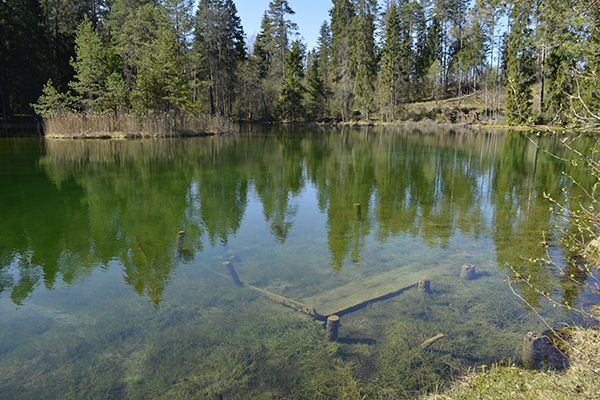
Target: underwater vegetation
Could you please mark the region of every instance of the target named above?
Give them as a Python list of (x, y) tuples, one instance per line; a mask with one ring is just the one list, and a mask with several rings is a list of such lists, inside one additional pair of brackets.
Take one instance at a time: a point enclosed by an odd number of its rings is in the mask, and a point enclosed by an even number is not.
[[(136, 399), (402, 399), (440, 390), (470, 367), (484, 364), (518, 362), (524, 333), (543, 329), (542, 323), (505, 284), (512, 272), (532, 277), (541, 288), (577, 299), (583, 289), (573, 285), (564, 288), (559, 278), (524, 261), (541, 253), (540, 233), (550, 231), (554, 221), (542, 193), (577, 192), (562, 175), (565, 164), (538, 151), (525, 136), (512, 134), (432, 132), (428, 133), (354, 130), (338, 132), (255, 133), (223, 138), (118, 142), (38, 142), (23, 140), (0, 142), (0, 201), (4, 212), (0, 235), (0, 399), (81, 398)], [(309, 305), (325, 315), (401, 287), (413, 285), (423, 278), (431, 279), (431, 293), (412, 288), (342, 315), (338, 341), (327, 341), (324, 323), (269, 300), (253, 287)], [(553, 323), (569, 322), (576, 317), (550, 307), (524, 285), (514, 288)], [(232, 263), (245, 286), (234, 286), (222, 263)], [(477, 269), (471, 280), (461, 278), (461, 267), (469, 263)], [(541, 149), (559, 151), (554, 138), (540, 140)], [(441, 333), (444, 337), (425, 347), (421, 344)]]

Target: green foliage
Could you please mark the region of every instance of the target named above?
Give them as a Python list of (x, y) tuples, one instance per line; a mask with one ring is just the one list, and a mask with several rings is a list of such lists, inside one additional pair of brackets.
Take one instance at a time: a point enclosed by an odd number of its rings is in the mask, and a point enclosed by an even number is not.
[(132, 104), (134, 111), (144, 114), (150, 112), (166, 112), (186, 109), (190, 103), (190, 90), (177, 48), (176, 32), (168, 25), (162, 23), (157, 27), (156, 36), (153, 41), (144, 45), (146, 51), (140, 54), (137, 67), (137, 74), (134, 88), (131, 95)]
[[(329, 19), (321, 25), (317, 47), (310, 51), (319, 65), (315, 69), (312, 58), (302, 61), (307, 93), (305, 100), (309, 118), (368, 119), (377, 114), (384, 120), (397, 120), (401, 103), (444, 100), (451, 96), (473, 94), (482, 100), (485, 116), (473, 113), (474, 119), (498, 116), (502, 107), (510, 124), (522, 124), (540, 120), (557, 124), (574, 123), (594, 128), (600, 125), (599, 8), (586, 6), (585, 0), (574, 0), (565, 8), (560, 0), (549, 0), (532, 5), (517, 1), (403, 0), (388, 2), (386, 11), (380, 19), (377, 0), (333, 0)], [(59, 92), (70, 88), (77, 97), (77, 110), (94, 113), (134, 110), (139, 113), (180, 111), (205, 112), (218, 117), (270, 120), (279, 116), (282, 91), (293, 98), (289, 79), (286, 85), (286, 60), (297, 25), (293, 21), (294, 12), (287, 0), (270, 0), (251, 54), (247, 54), (245, 35), (234, 0), (200, 0), (193, 17), (193, 0), (97, 0), (86, 2), (20, 0), (0, 3), (0, 57), (5, 61), (0, 69), (0, 107), (8, 120), (16, 109), (22, 113), (38, 96), (44, 83), (50, 76)], [(541, 120), (530, 90), (535, 83), (542, 84)], [(501, 23), (508, 14), (508, 29)], [(504, 84), (508, 93), (504, 102)]]
[(532, 104), (533, 64), (533, 58), (531, 46), (531, 31), (528, 27), (529, 19), (529, 15), (528, 10), (524, 7), (517, 7), (515, 6), (512, 13), (512, 22), (510, 35), (508, 41), (506, 53), (507, 63), (507, 96), (505, 106), (506, 116), (508, 123), (514, 125), (531, 123), (533, 117)]
[(303, 119), (305, 115), (304, 102), (303, 102), (305, 90), (303, 86), (304, 71), (303, 67), (304, 51), (304, 46), (298, 41), (294, 41), (289, 52), (286, 57), (285, 64), (285, 73), (281, 91), (277, 107), (278, 114), (282, 119), (294, 121)]
[(351, 29), (355, 13), (353, 2), (349, 0), (333, 0), (333, 7), (331, 11), (332, 53), (331, 59), (332, 65), (332, 79), (334, 86), (334, 94), (335, 100), (332, 106), (334, 115), (339, 115), (342, 120), (347, 120), (351, 117), (354, 100), (354, 82), (355, 69), (351, 59), (352, 56), (351, 45), (352, 40)]
[(117, 72), (114, 72), (107, 77), (104, 93), (103, 92), (101, 99), (102, 109), (111, 111), (117, 114), (121, 112), (126, 112), (129, 108), (129, 91), (121, 75)]
[(203, 81), (208, 92), (203, 95), (207, 100), (211, 114), (227, 115), (231, 116), (233, 112), (233, 106), (237, 91), (239, 68), (241, 64), (246, 58), (245, 38), (240, 19), (237, 15), (237, 9), (232, 0), (202, 0), (199, 5), (196, 16), (194, 51), (202, 75), (198, 78)]
[(318, 121), (326, 117), (327, 116), (329, 100), (329, 93), (326, 82), (326, 79), (323, 75), (322, 70), (321, 53), (313, 57), (312, 65), (308, 69), (306, 77), (306, 107), (307, 115), (311, 120)]
[(101, 111), (101, 99), (106, 89), (106, 82), (108, 74), (108, 70), (106, 48), (100, 37), (95, 31), (90, 20), (86, 18), (78, 27), (76, 39), (76, 57), (71, 62), (75, 73), (74, 80), (70, 82), (69, 86), (79, 95), (82, 105), (83, 111)]
[(67, 93), (60, 93), (55, 87), (50, 79), (44, 86), (42, 94), (36, 103), (32, 105), (35, 112), (44, 117), (49, 117), (58, 115), (73, 110), (74, 102), (72, 97)]
[(382, 51), (381, 70), (379, 77), (379, 88), (381, 105), (380, 110), (387, 120), (394, 120), (396, 117), (397, 108), (402, 96), (407, 94), (401, 92), (404, 75), (402, 59), (406, 55), (402, 53), (403, 48), (401, 40), (401, 22), (397, 4), (393, 2), (386, 13), (385, 29), (384, 36), (384, 42)]
[(377, 61), (375, 41), (374, 37), (375, 31), (375, 15), (377, 11), (377, 2), (374, 0), (358, 0), (355, 4), (356, 13), (352, 20), (351, 33), (351, 38), (352, 66), (355, 71), (354, 86), (354, 95), (356, 102), (356, 106), (360, 111), (363, 118), (368, 119), (374, 107), (374, 83), (376, 78), (377, 68)]

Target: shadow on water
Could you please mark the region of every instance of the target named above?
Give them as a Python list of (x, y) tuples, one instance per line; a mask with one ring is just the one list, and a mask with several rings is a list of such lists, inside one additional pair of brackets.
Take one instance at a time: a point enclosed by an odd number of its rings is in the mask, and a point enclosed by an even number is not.
[[(412, 132), (375, 129), (309, 132), (255, 132), (221, 138), (75, 142), (18, 140), (0, 141), (0, 312), (4, 313), (0, 336), (0, 396), (83, 398), (103, 396), (134, 398), (347, 398), (412, 397), (455, 373), (454, 368), (517, 357), (522, 334), (540, 324), (510, 292), (504, 282), (514, 271), (533, 279), (540, 290), (562, 292), (565, 299), (579, 299), (584, 275), (568, 282), (525, 260), (545, 254), (540, 242), (541, 232), (551, 232), (556, 222), (543, 193), (556, 197), (565, 189), (574, 203), (592, 177), (546, 153), (563, 154), (557, 138), (540, 139), (541, 152), (520, 133)], [(251, 291), (237, 288), (223, 278), (225, 261), (234, 261), (241, 280), (274, 294), (325, 309), (344, 309), (339, 342), (327, 342), (318, 324)], [(519, 286), (517, 291), (543, 314), (548, 308), (529, 286)], [(412, 289), (388, 295), (425, 277), (433, 279), (429, 296)], [(458, 277), (461, 264), (477, 265), (477, 278), (467, 284)], [(426, 351), (414, 350), (439, 331), (446, 337)], [(583, 186), (575, 187), (562, 171), (572, 173)]]

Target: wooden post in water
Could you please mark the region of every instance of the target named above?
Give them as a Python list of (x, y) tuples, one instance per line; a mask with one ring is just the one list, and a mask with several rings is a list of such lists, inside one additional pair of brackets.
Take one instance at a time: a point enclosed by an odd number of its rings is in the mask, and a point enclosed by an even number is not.
[(355, 213), (356, 211), (357, 217), (360, 220), (362, 216), (362, 208), (360, 203), (354, 203)]
[(233, 284), (236, 286), (240, 287), (244, 286), (237, 273), (232, 263), (228, 261), (227, 261), (223, 263), (223, 265), (227, 270), (231, 276)]
[[(564, 351), (557, 348), (558, 342), (565, 340), (556, 335), (555, 331), (548, 330), (540, 334), (534, 332), (530, 332), (526, 334), (523, 341), (522, 356), (522, 362), (524, 367), (528, 369), (539, 369), (560, 370), (565, 369), (568, 365), (568, 358)], [(554, 339), (550, 338), (554, 335)]]
[(331, 341), (336, 341), (338, 338), (339, 333), (340, 317), (336, 315), (332, 315), (327, 318), (326, 331), (327, 329), (327, 338)]
[(420, 281), (419, 280), (418, 287), (419, 291), (423, 293), (427, 294), (431, 293), (431, 280), (429, 279), (424, 279)]
[(466, 280), (472, 280), (476, 278), (476, 270), (474, 266), (469, 264), (466, 264), (461, 267), (460, 275), (461, 279)]
[(186, 235), (185, 231), (181, 231), (178, 233), (177, 244), (177, 250), (179, 255), (181, 255), (183, 251), (183, 248), (185, 240), (185, 235)]

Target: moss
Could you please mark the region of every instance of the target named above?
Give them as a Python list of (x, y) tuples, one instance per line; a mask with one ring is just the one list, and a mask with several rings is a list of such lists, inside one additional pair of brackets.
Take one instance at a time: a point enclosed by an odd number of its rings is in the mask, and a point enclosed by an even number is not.
[(428, 400), (449, 400), (453, 399), (470, 400), (479, 400), (492, 399), (496, 400), (517, 398), (525, 400), (551, 399), (556, 400), (585, 400), (598, 398), (600, 391), (600, 381), (597, 377), (598, 371), (597, 361), (600, 357), (600, 333), (597, 329), (571, 329), (569, 342), (571, 347), (571, 353), (570, 368), (563, 373), (524, 370), (516, 366), (503, 366), (495, 365), (488, 371), (478, 373), (474, 371), (467, 375), (462, 381), (443, 393), (428, 396)]

